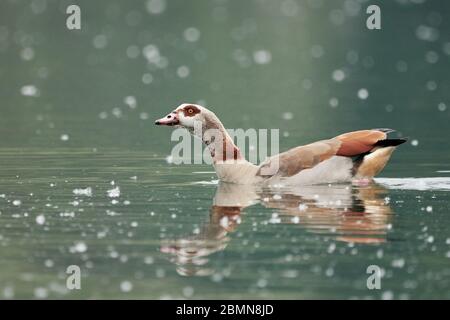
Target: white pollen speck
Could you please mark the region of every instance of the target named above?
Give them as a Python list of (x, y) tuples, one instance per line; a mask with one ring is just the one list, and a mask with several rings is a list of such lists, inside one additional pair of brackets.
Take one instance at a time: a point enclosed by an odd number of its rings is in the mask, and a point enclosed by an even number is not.
[(330, 99), (329, 102), (329, 103), (332, 108), (334, 108), (338, 107), (339, 103), (338, 99), (334, 97)]
[(446, 42), (443, 46), (443, 50), (445, 54), (450, 55), (450, 42)]
[(301, 211), (306, 211), (308, 208), (309, 207), (305, 204), (300, 204), (298, 208), (300, 212)]
[(78, 242), (71, 248), (73, 250), (70, 250), (76, 252), (80, 253), (83, 253), (87, 251), (87, 245), (83, 242)]
[(300, 218), (298, 216), (294, 216), (291, 220), (292, 223), (297, 224), (300, 222)]
[(152, 14), (161, 14), (166, 8), (166, 0), (148, 0), (146, 4), (147, 11)]
[(91, 197), (92, 195), (92, 188), (90, 187), (86, 187), (88, 188), (77, 188), (73, 190), (73, 194), (82, 196), (86, 196)]
[(45, 259), (44, 265), (49, 268), (53, 267), (54, 265), (54, 264), (53, 260), (49, 259), (47, 259), (46, 261)]
[(227, 216), (224, 216), (224, 217), (220, 219), (220, 226), (224, 228), (227, 228), (229, 224), (229, 220)]
[(99, 118), (103, 120), (107, 118), (108, 117), (108, 113), (105, 111), (101, 112), (100, 112), (98, 116)]
[(188, 286), (188, 287), (183, 288), (182, 292), (185, 297), (192, 297), (194, 293), (194, 289), (192, 287)]
[(258, 50), (253, 53), (253, 56), (255, 63), (260, 64), (267, 64), (271, 62), (272, 58), (272, 56), (270, 52), (266, 50)]
[(69, 135), (67, 134), (63, 134), (60, 136), (60, 140), (63, 141), (68, 141), (69, 139)]
[(60, 215), (62, 217), (73, 217), (71, 218), (75, 217), (75, 212), (71, 211), (72, 212), (61, 212)]
[(281, 223), (281, 219), (279, 218), (278, 213), (272, 213), (271, 220), (270, 218), (269, 223), (276, 224)]
[(111, 112), (116, 118), (121, 118), (122, 116), (122, 110), (120, 108), (116, 107), (114, 107)]
[(391, 265), (393, 266), (391, 267), (399, 268), (403, 268), (405, 264), (405, 260), (401, 258), (400, 259), (396, 259), (392, 261)]
[(384, 253), (382, 249), (378, 249), (380, 250), (377, 250), (376, 255), (378, 259), (381, 259), (383, 257)]
[(326, 269), (325, 274), (327, 277), (332, 277), (334, 274), (334, 270), (331, 266), (330, 268)]
[(219, 273), (216, 273), (212, 275), (211, 280), (214, 282), (221, 282), (223, 279), (223, 275)]
[(183, 34), (185, 39), (190, 42), (195, 42), (199, 40), (200, 36), (200, 32), (197, 28), (191, 27), (185, 30)]
[(142, 50), (142, 53), (149, 63), (157, 64), (161, 60), (161, 56), (158, 47), (152, 44), (148, 44), (150, 45), (146, 45)]
[(384, 292), (383, 292), (381, 297), (383, 301), (384, 300), (392, 300), (394, 295), (393, 295), (392, 291), (386, 291)]
[(122, 281), (120, 284), (120, 290), (123, 292), (130, 292), (133, 288), (133, 284), (129, 281)]
[(313, 45), (310, 50), (310, 51), (312, 57), (318, 59), (316, 58), (321, 58), (324, 54), (324, 50), (322, 46), (320, 45)]
[(92, 43), (93, 41), (93, 46), (97, 49), (102, 49), (106, 47), (108, 42), (107, 36), (103, 34), (99, 34), (94, 37)]
[(188, 77), (190, 73), (190, 69), (186, 66), (181, 66), (177, 69), (177, 73), (178, 77), (183, 78), (184, 78)]
[(431, 206), (427, 206), (426, 209), (427, 212), (430, 213), (433, 211), (433, 207)]
[(419, 143), (417, 139), (415, 139), (411, 141), (411, 145), (414, 146), (418, 146)]
[(334, 71), (333, 70), (332, 76), (333, 80), (337, 82), (340, 82), (344, 80), (346, 76), (343, 70), (338, 69)]
[(46, 220), (44, 215), (40, 214), (42, 215), (38, 215), (36, 218), (36, 223), (40, 225), (43, 225), (44, 224)]
[(130, 45), (126, 50), (126, 54), (128, 58), (133, 59), (138, 57), (140, 53), (140, 51), (139, 47), (135, 45)]
[(427, 80), (426, 87), (429, 91), (433, 91), (437, 89), (438, 85), (435, 80), (429, 80), (428, 82)]
[(20, 206), (22, 202), (20, 201), (22, 200), (13, 200), (12, 204), (15, 206)]
[(137, 104), (137, 101), (135, 97), (133, 96), (128, 96), (124, 98), (124, 103), (127, 105), (132, 109), (136, 108)]
[(145, 256), (144, 263), (150, 265), (154, 263), (154, 258), (150, 256), (147, 256), (146, 258)]
[(170, 155), (166, 157), (166, 161), (168, 164), (172, 164), (173, 162), (173, 157), (174, 156)]
[(431, 64), (437, 63), (439, 59), (439, 54), (434, 51), (428, 51), (425, 56), (425, 61)]
[(257, 282), (257, 286), (260, 288), (263, 288), (267, 286), (268, 282), (266, 279), (261, 278), (261, 280), (260, 278)]
[(108, 197), (115, 198), (115, 197), (119, 197), (120, 195), (120, 190), (119, 186), (116, 187), (112, 189), (108, 190), (107, 191)]
[(84, 189), (83, 188), (75, 189), (72, 190), (73, 194), (79, 196), (83, 196), (92, 197), (92, 188), (90, 187), (88, 187)]
[(416, 30), (416, 36), (419, 40), (426, 41), (431, 41), (429, 42), (436, 41), (439, 37), (439, 30), (435, 29), (435, 28), (424, 25), (419, 25)]
[(26, 85), (21, 88), (21, 93), (23, 96), (27, 96), (34, 97), (39, 96), (39, 90), (35, 87), (37, 86), (31, 85)]
[(358, 94), (357, 94), (360, 99), (364, 100), (368, 98), (369, 94), (368, 90), (364, 88), (360, 88), (362, 89), (358, 90)]
[(110, 210), (106, 210), (106, 214), (109, 216), (115, 216), (118, 214), (114, 211)]
[(48, 289), (43, 287), (39, 287), (34, 289), (34, 296), (38, 299), (44, 299), (48, 297)]
[(298, 277), (298, 273), (300, 273), (296, 270), (287, 270), (282, 273), (282, 277), (287, 278), (294, 278)]
[(34, 50), (32, 48), (28, 47), (22, 50), (20, 54), (22, 59), (26, 61), (29, 61), (33, 59), (34, 57)]
[(153, 82), (153, 77), (150, 73), (146, 73), (142, 75), (142, 82), (145, 84), (149, 84)]
[(328, 248), (327, 251), (327, 252), (331, 254), (332, 253), (334, 252), (336, 248), (336, 244), (335, 243), (331, 243)]
[(438, 109), (439, 111), (444, 112), (447, 108), (446, 104), (442, 102), (438, 104)]
[(293, 119), (293, 113), (291, 112), (285, 112), (282, 114), (282, 118), (285, 120), (289, 120)]

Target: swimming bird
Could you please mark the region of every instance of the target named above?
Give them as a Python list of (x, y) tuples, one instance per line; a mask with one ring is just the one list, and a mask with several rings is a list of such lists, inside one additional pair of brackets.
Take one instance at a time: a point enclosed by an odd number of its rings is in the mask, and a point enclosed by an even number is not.
[(209, 150), (217, 176), (221, 181), (239, 184), (284, 185), (308, 185), (328, 183), (341, 183), (355, 181), (369, 181), (383, 169), (397, 146), (407, 141), (407, 138), (388, 138), (387, 134), (395, 130), (385, 128), (354, 131), (342, 134), (330, 139), (322, 140), (302, 146), (298, 146), (274, 156), (269, 157), (258, 166), (246, 160), (217, 116), (211, 111), (204, 107), (197, 104), (183, 103), (166, 116), (156, 121), (156, 125), (174, 126), (186, 128), (192, 134), (202, 140)]

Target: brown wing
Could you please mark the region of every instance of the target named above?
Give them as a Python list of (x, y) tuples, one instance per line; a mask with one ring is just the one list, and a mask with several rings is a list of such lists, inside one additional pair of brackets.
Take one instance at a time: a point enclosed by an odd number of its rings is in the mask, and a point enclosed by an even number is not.
[(324, 140), (316, 142), (303, 146), (296, 147), (285, 152), (270, 158), (260, 165), (260, 167), (257, 172), (257, 175), (265, 177), (269, 177), (278, 174), (284, 177), (290, 177), (305, 169), (311, 168), (323, 161), (335, 155), (340, 148), (342, 143), (339, 139), (333, 138), (335, 139)]
[(386, 139), (387, 135), (385, 131), (388, 129), (382, 129), (383, 131), (375, 129), (373, 130), (363, 130), (346, 133), (338, 136), (334, 139), (338, 139), (342, 144), (335, 155), (352, 157), (371, 151), (375, 146), (378, 141)]
[(319, 141), (311, 144), (294, 148), (270, 158), (260, 165), (256, 175), (268, 177), (278, 174), (285, 177), (290, 177), (305, 169), (311, 168), (323, 161), (335, 155), (340, 156), (352, 157), (366, 153), (376, 148), (376, 144), (381, 140), (385, 140), (388, 132), (393, 131), (390, 129), (375, 129), (371, 130), (360, 130), (342, 134), (332, 139)]

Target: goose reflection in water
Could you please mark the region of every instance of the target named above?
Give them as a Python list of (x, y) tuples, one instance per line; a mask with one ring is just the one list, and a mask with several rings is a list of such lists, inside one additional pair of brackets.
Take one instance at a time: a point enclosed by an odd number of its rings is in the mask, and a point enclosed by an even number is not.
[(203, 224), (198, 233), (189, 236), (166, 240), (162, 241), (161, 252), (171, 255), (171, 261), (177, 265), (177, 271), (180, 275), (189, 276), (211, 275), (215, 271), (207, 266), (209, 256), (226, 248), (230, 240), (228, 234), (236, 230), (243, 218), (241, 214), (245, 208), (258, 203), (267, 208), (274, 209), (272, 215), (267, 222), (277, 224), (290, 224), (294, 227), (303, 227), (309, 232), (330, 235), (337, 240), (351, 243), (372, 244), (385, 242), (392, 212), (387, 199), (387, 190), (376, 184), (372, 184), (364, 186), (340, 185), (319, 185), (297, 188), (264, 188), (224, 183), (219, 183), (210, 212), (209, 221)]

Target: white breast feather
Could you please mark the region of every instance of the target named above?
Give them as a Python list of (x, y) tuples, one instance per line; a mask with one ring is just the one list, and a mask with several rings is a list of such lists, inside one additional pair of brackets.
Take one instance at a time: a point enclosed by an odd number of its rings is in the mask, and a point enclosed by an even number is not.
[(329, 183), (335, 183), (350, 182), (352, 179), (352, 174), (351, 172), (353, 165), (352, 159), (345, 157), (335, 156), (322, 162), (310, 169), (306, 169), (291, 177), (285, 178), (279, 178), (275, 177), (269, 181), (269, 184), (276, 184), (280, 183), (284, 185), (309, 185)]

